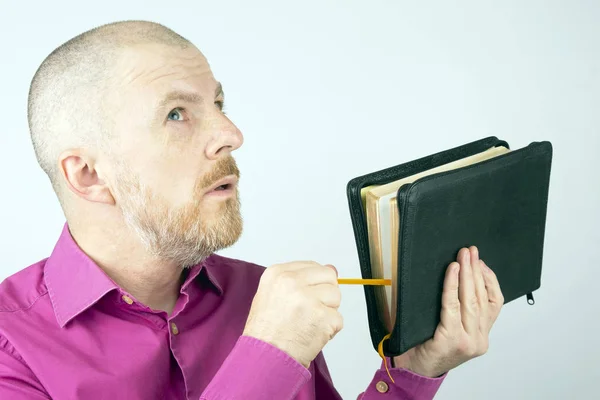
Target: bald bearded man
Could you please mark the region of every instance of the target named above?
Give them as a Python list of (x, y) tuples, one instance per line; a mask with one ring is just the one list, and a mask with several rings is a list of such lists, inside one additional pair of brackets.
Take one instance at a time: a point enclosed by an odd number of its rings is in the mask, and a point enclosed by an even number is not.
[[(243, 135), (222, 111), (224, 98), (221, 84), (216, 80), (205, 57), (189, 41), (162, 25), (141, 21), (126, 21), (99, 26), (61, 45), (46, 58), (34, 76), (29, 94), (28, 117), (36, 157), (51, 182), (67, 220), (51, 255), (6, 279), (0, 286), (0, 398), (14, 400), (37, 399), (278, 399), (340, 399), (322, 354), (323, 347), (342, 329), (343, 321), (338, 309), (341, 299), (335, 267), (304, 260), (266, 267), (214, 254), (236, 242), (242, 232), (237, 184), (240, 173), (231, 154), (242, 145)], [(386, 358), (359, 399), (432, 399), (449, 370), (487, 351), (489, 332), (504, 302), (495, 276), (478, 256), (476, 247), (462, 249), (448, 270), (444, 286), (442, 319), (433, 339), (396, 358)]]

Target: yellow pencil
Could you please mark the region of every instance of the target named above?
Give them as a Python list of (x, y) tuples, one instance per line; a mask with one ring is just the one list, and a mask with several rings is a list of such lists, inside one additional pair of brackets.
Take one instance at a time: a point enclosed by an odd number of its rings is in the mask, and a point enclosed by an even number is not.
[(343, 278), (338, 278), (338, 283), (341, 284), (367, 285), (383, 285), (390, 286), (391, 284), (391, 279), (365, 279)]

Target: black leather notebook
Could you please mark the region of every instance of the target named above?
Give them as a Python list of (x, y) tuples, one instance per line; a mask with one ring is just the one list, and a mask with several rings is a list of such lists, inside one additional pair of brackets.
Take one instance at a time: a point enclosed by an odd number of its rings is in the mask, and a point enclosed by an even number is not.
[(540, 289), (548, 196), (553, 148), (549, 141), (534, 142), (520, 149), (511, 150), (507, 142), (494, 137), (488, 137), (467, 144), (352, 179), (346, 187), (362, 278), (390, 278), (394, 282), (391, 287), (364, 286), (371, 340), (376, 351), (385, 335), (392, 334), (382, 345), (385, 356), (396, 356), (431, 338), (440, 320), (442, 290), (445, 271), (450, 263), (455, 260), (460, 247), (478, 246), (480, 257), (497, 275), (506, 303), (524, 296), (533, 305), (533, 291)]

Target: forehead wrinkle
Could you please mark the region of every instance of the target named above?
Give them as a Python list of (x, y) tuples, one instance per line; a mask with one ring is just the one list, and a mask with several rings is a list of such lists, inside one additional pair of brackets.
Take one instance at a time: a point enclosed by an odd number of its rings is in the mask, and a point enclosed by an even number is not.
[(179, 73), (178, 69), (168, 63), (162, 63), (158, 65), (144, 65), (141, 59), (137, 59), (134, 65), (127, 66), (123, 74), (124, 79), (124, 83), (128, 85), (135, 84), (140, 80), (146, 77), (148, 80), (139, 83), (145, 85), (151, 84), (157, 80), (163, 78), (175, 75)]
[(122, 78), (123, 83), (126, 85), (130, 85), (134, 83), (147, 72), (142, 68), (141, 69), (139, 64), (134, 65), (129, 65), (125, 66), (120, 74)]
[(170, 77), (176, 75), (180, 74), (179, 73), (178, 71), (171, 71), (173, 72), (163, 73), (165, 74), (160, 74), (151, 79), (150, 81), (146, 82), (146, 84), (151, 84), (160, 79), (167, 78), (165, 77)]
[(150, 79), (140, 83), (146, 85), (151, 84), (160, 79), (179, 74), (176, 70), (162, 72), (161, 70), (169, 66), (165, 65), (151, 70), (143, 70), (135, 71), (135, 68), (132, 68), (128, 75), (132, 75), (132, 77), (126, 80), (126, 84), (130, 85), (135, 83), (141, 79), (145, 77), (149, 77)]
[(210, 73), (210, 68), (203, 54), (198, 51), (193, 52), (189, 51), (178, 51), (174, 53), (172, 49), (164, 49), (164, 45), (157, 49), (152, 47), (142, 47), (134, 48), (130, 48), (122, 54), (121, 60), (130, 68), (125, 68), (126, 83), (130, 84), (142, 80), (139, 84), (150, 85), (165, 78), (174, 78), (183, 81), (195, 76), (201, 76), (208, 72)]

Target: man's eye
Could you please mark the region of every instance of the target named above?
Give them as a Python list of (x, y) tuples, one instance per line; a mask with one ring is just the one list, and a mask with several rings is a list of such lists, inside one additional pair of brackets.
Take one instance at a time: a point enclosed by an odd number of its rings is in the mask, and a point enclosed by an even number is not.
[(215, 103), (221, 112), (222, 111), (224, 114), (224, 101), (220, 100), (219, 101), (215, 101)]
[(173, 109), (168, 115), (168, 119), (171, 120), (177, 121), (181, 121), (184, 119), (182, 114), (181, 109), (177, 108), (175, 109)]

